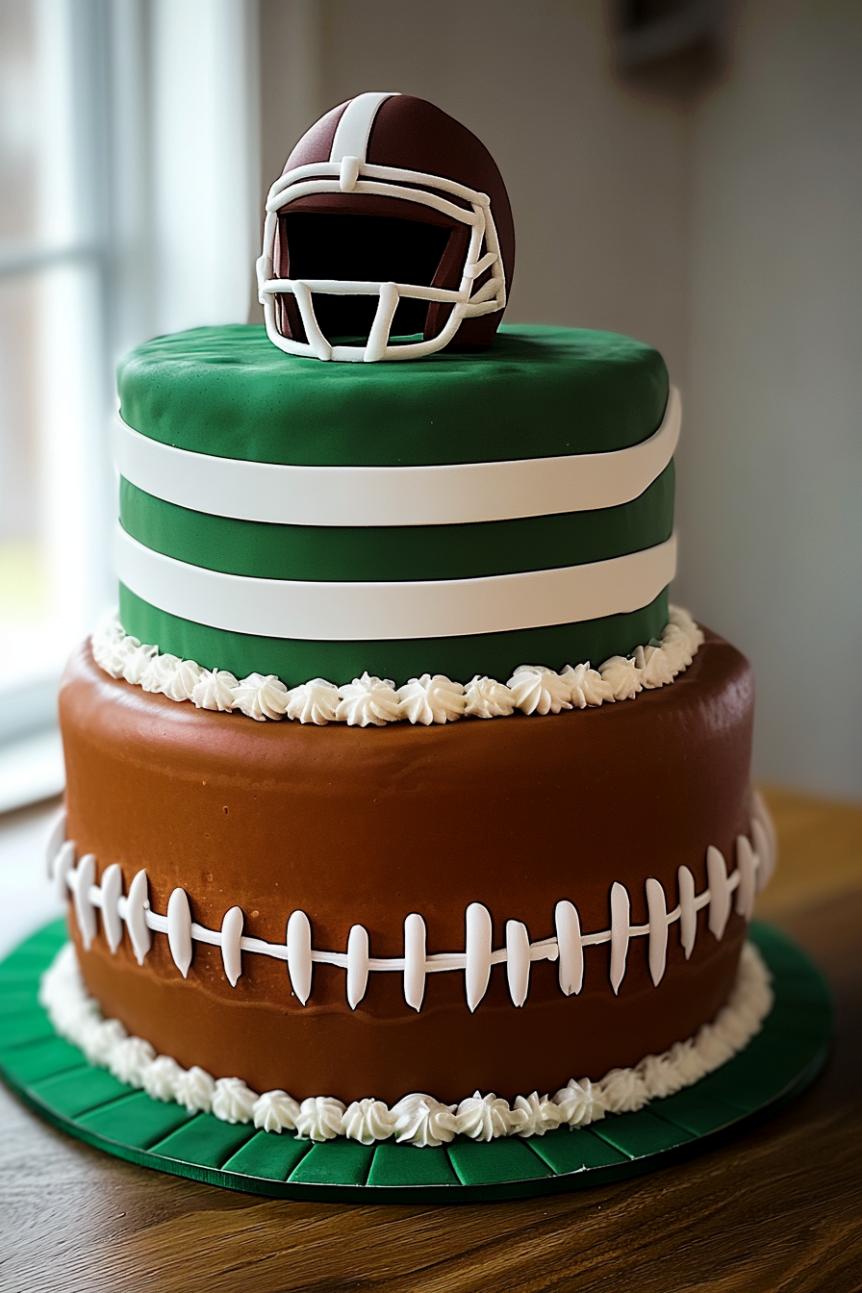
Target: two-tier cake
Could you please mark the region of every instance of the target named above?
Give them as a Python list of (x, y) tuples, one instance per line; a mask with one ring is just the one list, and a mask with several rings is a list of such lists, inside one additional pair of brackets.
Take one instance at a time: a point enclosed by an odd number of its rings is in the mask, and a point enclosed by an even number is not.
[(676, 561), (672, 498), (681, 401), (656, 350), (618, 335), (558, 327), (499, 327), (515, 265), (512, 217), (499, 170), (480, 141), (436, 107), (407, 95), (362, 94), (328, 113), (301, 139), (269, 196), (258, 278), (266, 325), (201, 328), (142, 344), (119, 367), (119, 615), (71, 659), (60, 694), (67, 770), (66, 816), (50, 845), (52, 876), (70, 902), (72, 943), (46, 977), (42, 994), (57, 1027), (120, 1077), (163, 1099), (277, 1132), (428, 1144), (577, 1127), (674, 1092), (725, 1062), (757, 1031), (771, 1001), (766, 972), (745, 935), (755, 896), (774, 866), (772, 828), (750, 784), (752, 678), (743, 656), (667, 602)]

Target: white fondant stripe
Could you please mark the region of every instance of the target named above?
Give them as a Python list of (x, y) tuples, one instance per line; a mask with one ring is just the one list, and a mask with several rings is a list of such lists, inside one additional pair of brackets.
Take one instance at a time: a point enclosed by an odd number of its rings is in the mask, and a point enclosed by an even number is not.
[(646, 880), (645, 888), (649, 917), (649, 942), (648, 955), (650, 974), (654, 987), (658, 985), (665, 973), (668, 936), (667, 914), (665, 893), (659, 881), (653, 878)]
[(241, 947), (244, 918), (241, 908), (234, 906), (225, 913), (222, 923), (220, 944), (225, 974), (231, 986), (235, 987), (242, 973), (242, 954)]
[(697, 929), (696, 924), (697, 909), (695, 899), (695, 888), (693, 875), (688, 867), (682, 865), (678, 871), (678, 883), (680, 922), (680, 933), (681, 943), (686, 959), (690, 957), (694, 947)]
[(623, 505), (640, 496), (668, 465), (677, 447), (681, 423), (681, 403), (678, 391), (672, 387), (662, 425), (647, 440), (625, 449), (598, 453), (480, 463), (402, 467), (300, 466), (234, 460), (181, 449), (148, 438), (117, 419), (114, 435), (115, 458), (121, 476), (152, 496), (197, 512), (273, 524), (362, 527), (423, 526), (486, 522), (595, 510)]
[[(103, 930), (111, 952), (116, 952), (122, 940), (122, 922), (119, 912), (119, 903), (122, 896), (122, 871), (118, 863), (112, 863), (103, 872), (101, 884), (101, 909)], [(187, 945), (176, 940), (170, 947), (174, 961), (185, 977), (192, 958), (191, 934), (189, 928)], [(184, 890), (176, 889), (173, 894), (181, 895), (188, 909), (188, 900)], [(168, 915), (169, 935), (171, 922), (171, 908), (169, 899)], [(176, 914), (177, 901), (175, 902), (174, 909)], [(175, 923), (177, 918), (175, 913), (174, 918)]]
[(312, 962), (311, 929), (307, 915), (301, 910), (292, 911), (287, 924), (287, 958), (288, 971), (294, 991), (301, 1003), (305, 1005), (311, 992), (313, 963)]
[(73, 880), (72, 893), (76, 918), (84, 947), (89, 948), (97, 931), (95, 910), (92, 900), (92, 890), (94, 886), (96, 862), (95, 856), (90, 853), (81, 858), (75, 871), (70, 874)]
[(426, 980), (426, 927), (423, 918), (415, 912), (406, 917), (404, 925), (404, 947), (405, 951), (404, 982), (404, 999), (410, 1007), (418, 1012), (421, 1008), (424, 997)]
[(155, 1098), (179, 1103), (192, 1112), (208, 1112), (225, 1121), (247, 1123), (267, 1132), (293, 1131), (315, 1141), (342, 1136), (368, 1144), (394, 1137), (399, 1142), (435, 1147), (460, 1135), (481, 1141), (508, 1136), (542, 1135), (557, 1127), (582, 1128), (613, 1114), (632, 1111), (682, 1090), (721, 1066), (747, 1045), (769, 1013), (773, 999), (768, 970), (752, 943), (744, 944), (734, 985), (726, 1006), (693, 1037), (656, 1056), (646, 1056), (633, 1068), (611, 1070), (599, 1082), (574, 1078), (552, 1095), (517, 1096), (511, 1105), (493, 1094), (474, 1093), (455, 1104), (444, 1104), (428, 1094), (408, 1094), (391, 1108), (372, 1097), (346, 1104), (330, 1096), (308, 1097), (300, 1103), (281, 1089), (258, 1094), (237, 1077), (215, 1079), (199, 1068), (186, 1070), (169, 1057), (157, 1055), (146, 1040), (129, 1036), (118, 1020), (106, 1020), (84, 989), (72, 945), (65, 944), (43, 977), (38, 996), (58, 1034), (80, 1048), (90, 1063), (110, 1069), (117, 1077)]
[(583, 984), (584, 960), (579, 914), (573, 903), (568, 900), (561, 900), (555, 906), (555, 930), (558, 944), (559, 966), (559, 985), (565, 996), (580, 993)]
[(193, 957), (193, 952), (191, 931), (192, 923), (188, 898), (186, 892), (180, 887), (176, 887), (169, 896), (167, 911), (167, 934), (170, 952), (175, 964), (184, 978), (187, 976)]
[(70, 877), (75, 865), (75, 847), (73, 842), (66, 840), (61, 846), (55, 857), (52, 877), (56, 896), (62, 901), (66, 898), (67, 892), (71, 887)]
[(59, 850), (66, 837), (66, 817), (65, 810), (61, 810), (57, 816), (46, 844), (45, 856), (47, 873), (50, 877)]
[(140, 870), (133, 877), (126, 898), (108, 878), (118, 873), (107, 867), (100, 886), (94, 883), (96, 859), (88, 853), (75, 864), (75, 845), (67, 841), (59, 845), (52, 864), (62, 878), (62, 890), (71, 892), (75, 916), (83, 943), (88, 947), (97, 931), (96, 911), (100, 910), (111, 950), (117, 950), (109, 927), (112, 919), (125, 921), (139, 965), (149, 953), (153, 933), (166, 934), (171, 955), (182, 975), (188, 974), (194, 941), (220, 947), (226, 977), (233, 987), (241, 975), (243, 954), (265, 955), (285, 962), (296, 995), (304, 1006), (311, 995), (313, 964), (327, 964), (346, 970), (346, 997), (352, 1010), (363, 1000), (371, 972), (394, 972), (402, 975), (405, 1000), (412, 1009), (421, 1009), (427, 973), (463, 972), (467, 1006), (472, 1013), (486, 996), (493, 966), (505, 965), (511, 1000), (520, 1007), (527, 999), (532, 961), (559, 962), (559, 986), (566, 996), (581, 992), (584, 978), (584, 948), (610, 943), (609, 977), (613, 992), (618, 993), (624, 980), (631, 939), (647, 938), (651, 978), (657, 986), (665, 972), (669, 929), (678, 922), (680, 942), (687, 958), (695, 943), (698, 912), (706, 910), (708, 929), (717, 940), (723, 936), (731, 910), (731, 896), (738, 891), (746, 908), (750, 905), (753, 883), (773, 871), (775, 859), (767, 810), (760, 800), (755, 807), (751, 834), (762, 842), (757, 849), (742, 835), (736, 841), (736, 869), (728, 876), (724, 856), (711, 845), (706, 852), (709, 886), (697, 895), (691, 873), (685, 866), (679, 870), (679, 904), (668, 911), (664, 889), (655, 877), (644, 880), (648, 917), (646, 924), (631, 924), (629, 890), (615, 881), (609, 891), (610, 928), (583, 934), (577, 907), (567, 899), (556, 903), (555, 934), (533, 943), (523, 922), (508, 920), (504, 947), (494, 949), (492, 915), (485, 905), (474, 901), (466, 908), (464, 951), (426, 954), (424, 919), (414, 912), (404, 922), (404, 956), (372, 957), (368, 931), (361, 923), (351, 926), (346, 953), (314, 948), (311, 924), (306, 912), (294, 911), (287, 922), (285, 943), (275, 944), (243, 933), (244, 915), (237, 905), (226, 911), (219, 931), (189, 921), (188, 897), (181, 888), (173, 890), (164, 916), (151, 908), (146, 871)]
[(746, 919), (750, 919), (753, 912), (756, 887), (756, 873), (755, 856), (748, 841), (743, 835), (737, 838), (737, 863), (740, 873), (740, 882), (737, 890), (736, 905), (737, 913), (741, 915)]
[(492, 925), (490, 913), (483, 905), (473, 902), (466, 911), (465, 946), (464, 960), (465, 986), (468, 1007), (471, 1012), (475, 1010), (487, 991), (492, 965), (493, 946), (492, 941)]
[(369, 938), (367, 930), (361, 925), (353, 925), (350, 930), (348, 938), (346, 968), (346, 996), (351, 1009), (355, 1009), (364, 997), (367, 987), (369, 971)]
[(356, 158), (361, 162), (365, 162), (370, 133), (379, 108), (386, 99), (394, 97), (397, 92), (365, 92), (356, 96), (349, 101), (337, 125), (331, 148), (330, 162), (340, 162), (346, 158)]
[[(151, 931), (153, 927), (148, 918), (150, 914), (147, 876), (145, 871), (141, 870), (135, 874), (130, 884), (128, 896), (124, 901), (120, 899), (117, 906), (118, 913), (125, 921), (135, 957), (139, 965), (143, 965), (152, 945)], [(159, 931), (167, 933), (167, 922), (165, 917), (165, 927)]]
[(625, 975), (629, 941), (631, 936), (630, 913), (630, 899), (627, 889), (616, 881), (611, 887), (610, 898), (611, 919), (610, 940), (611, 945), (610, 968), (610, 981), (613, 992), (617, 994)]
[(513, 1004), (517, 1007), (523, 1006), (528, 996), (531, 964), (531, 947), (528, 930), (524, 922), (509, 920), (506, 925), (506, 968), (509, 991)]
[(381, 583), (345, 583), (278, 580), (228, 574), (184, 563), (145, 547), (119, 527), (116, 532), (115, 563), (118, 579), (139, 597), (167, 613), (222, 630), (275, 638), (330, 641), (396, 640), (474, 635), (586, 621), (637, 610), (651, 603), (672, 581), (676, 568), (676, 537), (649, 549), (608, 560), (575, 566), (472, 579)]
[(718, 940), (722, 938), (730, 914), (731, 904), (731, 896), (725, 859), (719, 850), (711, 846), (707, 851), (707, 877), (712, 897), (709, 916), (709, 929)]

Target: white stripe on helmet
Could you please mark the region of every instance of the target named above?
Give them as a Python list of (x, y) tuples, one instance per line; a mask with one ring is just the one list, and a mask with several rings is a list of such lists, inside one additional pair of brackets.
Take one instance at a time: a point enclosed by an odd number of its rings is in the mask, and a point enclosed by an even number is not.
[(365, 161), (371, 129), (379, 109), (383, 102), (390, 97), (394, 97), (399, 92), (365, 92), (350, 100), (338, 123), (334, 137), (329, 158), (330, 162), (340, 162), (346, 157), (358, 158), (361, 163)]

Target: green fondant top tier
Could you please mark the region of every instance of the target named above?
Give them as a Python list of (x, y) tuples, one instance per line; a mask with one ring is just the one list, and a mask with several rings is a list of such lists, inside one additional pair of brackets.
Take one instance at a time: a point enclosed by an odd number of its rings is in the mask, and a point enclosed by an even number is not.
[[(188, 505), (128, 480), (122, 481), (120, 524), (139, 555), (121, 578), (121, 619), (127, 631), (164, 651), (237, 673), (276, 673), (291, 685), (321, 674), (340, 684), (368, 669), (401, 682), (416, 674), (443, 672), (465, 683), (475, 673), (507, 678), (517, 665), (535, 660), (554, 667), (626, 653), (660, 633), (667, 619), (667, 592), (650, 573), (638, 603), (628, 594), (597, 601), (589, 592), (564, 617), (558, 600), (546, 600), (547, 624), (529, 610), (522, 621), (506, 589), (452, 590), (461, 608), (467, 590), (485, 615), (490, 598), (500, 631), (477, 631), (467, 610), (455, 619), (443, 613), (419, 634), (412, 619), (392, 610), (398, 629), (384, 623), (358, 636), (346, 619), (327, 637), (328, 610), (358, 603), (352, 585), (377, 606), (396, 607), (397, 598), (379, 590), (388, 583), (403, 582), (402, 599), (424, 581), (466, 581), (620, 562), (665, 544), (673, 532), (673, 465), (664, 465), (638, 496), (595, 509), (530, 514), (489, 521), (420, 525), (411, 518), (364, 525), (345, 523), (330, 511), (318, 524), (279, 523), (208, 511), (206, 491)], [(303, 466), (412, 467), (607, 453), (636, 446), (656, 433), (668, 408), (669, 379), (661, 355), (642, 343), (609, 333), (554, 327), (503, 328), (491, 350), (478, 355), (441, 353), (415, 362), (352, 364), (288, 356), (272, 345), (261, 326), (230, 325), (159, 337), (137, 348), (119, 366), (121, 416), (131, 428), (154, 441), (217, 458)], [(336, 584), (296, 633), (297, 606), (315, 582)], [(253, 630), (247, 621), (250, 605), (263, 608)], [(282, 619), (269, 618), (275, 604)]]
[(286, 355), (271, 344), (261, 325), (228, 325), (197, 329), (153, 339), (136, 348), (119, 364), (118, 385), (124, 422), (148, 437), (177, 447), (221, 457), (301, 465), (419, 465), (492, 461), (611, 451), (635, 445), (650, 436), (661, 422), (668, 396), (668, 376), (662, 356), (651, 347), (614, 333), (548, 326), (503, 327), (492, 349), (480, 355), (443, 352), (414, 363), (332, 363)]

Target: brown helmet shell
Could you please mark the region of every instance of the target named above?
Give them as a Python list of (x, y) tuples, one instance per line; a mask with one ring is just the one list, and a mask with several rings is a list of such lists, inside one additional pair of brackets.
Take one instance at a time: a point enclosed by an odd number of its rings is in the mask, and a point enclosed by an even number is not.
[[(450, 289), (459, 288), (469, 235), (468, 226), (417, 202), (350, 191), (302, 196), (279, 215), (273, 260), (274, 274), (280, 278), (372, 279), (403, 281)], [(500, 171), (485, 145), (462, 124), (425, 99), (400, 94), (384, 99), (373, 118), (364, 161), (369, 164), (409, 170), (448, 179), (488, 195), (497, 233), (508, 294), (514, 273), (515, 240), (511, 206)], [(367, 332), (374, 307), (368, 298), (336, 296), (315, 298), (315, 307), (322, 329), (329, 337)], [(329, 160), (338, 125), (351, 99), (329, 110), (305, 132), (288, 157), (283, 172)], [(402, 301), (392, 332), (420, 333), (425, 341), (438, 336), (453, 309), (448, 302)], [(463, 319), (447, 349), (477, 349), (489, 346), (505, 312)], [(277, 298), (276, 325), (282, 336), (296, 340), (306, 339), (294, 296), (284, 293)], [(474, 286), (481, 287), (487, 272)]]

